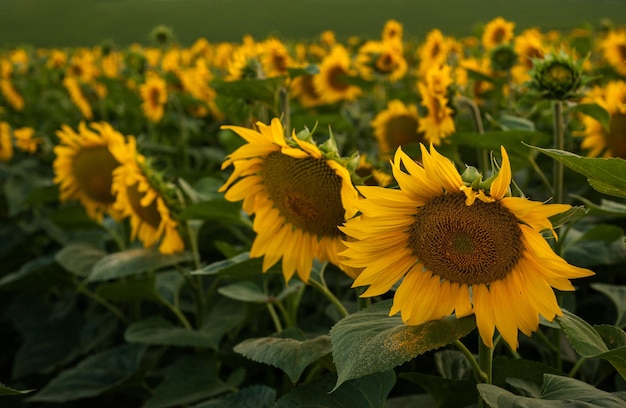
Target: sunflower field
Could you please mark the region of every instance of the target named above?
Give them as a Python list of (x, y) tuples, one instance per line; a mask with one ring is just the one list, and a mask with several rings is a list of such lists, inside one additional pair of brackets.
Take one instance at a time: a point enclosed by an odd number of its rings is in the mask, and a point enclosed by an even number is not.
[(589, 25), (569, 31), (516, 30), (515, 22), (499, 17), (486, 23), (479, 34), (456, 38), (434, 29), (421, 39), (409, 38), (400, 22), (388, 19), (377, 38), (352, 37), (340, 42), (330, 30), (306, 41), (245, 37), (239, 42), (210, 42), (204, 38), (182, 47), (164, 25), (152, 30), (153, 45), (40, 48), (24, 46), (0, 50), (0, 406), (5, 407), (194, 407), (280, 408), (291, 407), (402, 408), (415, 407), (626, 407), (626, 27)]

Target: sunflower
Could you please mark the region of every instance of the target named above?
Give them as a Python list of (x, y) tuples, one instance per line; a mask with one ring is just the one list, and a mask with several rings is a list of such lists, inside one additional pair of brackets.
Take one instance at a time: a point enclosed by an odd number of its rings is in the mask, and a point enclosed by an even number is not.
[(300, 75), (292, 80), (290, 90), (292, 95), (297, 98), (303, 107), (308, 108), (317, 106), (323, 103), (320, 95), (314, 85), (314, 75), (308, 74)]
[(396, 43), (391, 40), (386, 41), (368, 41), (359, 49), (356, 61), (356, 65), (362, 77), (367, 80), (373, 80), (375, 76), (387, 78), (392, 82), (396, 82), (404, 77), (407, 71), (407, 63)]
[(604, 40), (600, 44), (605, 60), (610, 64), (616, 72), (623, 76), (626, 76), (626, 31), (622, 30), (616, 30), (610, 32)]
[(399, 22), (392, 19), (388, 19), (385, 24), (381, 36), (383, 41), (392, 41), (402, 44), (403, 32), (403, 25)]
[(419, 82), (418, 89), (422, 99), (422, 105), (426, 107), (427, 111), (427, 115), (420, 120), (418, 131), (423, 134), (423, 138), (426, 142), (438, 145), (442, 142), (440, 141), (456, 131), (453, 115), (453, 111), (448, 105), (448, 99), (443, 95), (438, 94), (429, 89), (426, 84)]
[(392, 100), (388, 104), (386, 109), (378, 113), (371, 122), (378, 145), (382, 157), (389, 157), (398, 147), (406, 144), (419, 142), (423, 140), (423, 135), (418, 131), (419, 125), (419, 116), (417, 106), (412, 104), (406, 105), (401, 100)]
[(590, 116), (583, 116), (582, 122), (585, 130), (576, 132), (573, 135), (585, 137), (581, 144), (581, 148), (589, 151), (588, 156), (593, 157), (597, 157), (601, 155), (604, 157), (618, 157), (626, 159), (626, 82), (622, 81), (611, 81), (602, 89), (596, 89), (585, 99), (593, 103), (596, 103), (602, 107), (609, 113), (610, 117), (608, 129), (603, 126), (601, 122)]
[(75, 105), (80, 111), (83, 117), (88, 120), (93, 118), (93, 111), (89, 102), (85, 96), (82, 90), (81, 85), (77, 78), (68, 76), (63, 79), (63, 84), (70, 96), (70, 98)]
[(165, 105), (168, 97), (166, 81), (156, 73), (149, 73), (146, 78), (145, 82), (138, 88), (143, 102), (142, 103), (141, 107), (144, 114), (150, 121), (157, 123), (161, 120), (164, 114)]
[(135, 137), (130, 137), (127, 146), (118, 146), (113, 149), (113, 154), (120, 164), (113, 172), (113, 181), (111, 189), (116, 198), (112, 208), (118, 211), (122, 217), (129, 217), (131, 226), (131, 240), (138, 238), (146, 248), (151, 247), (160, 241), (158, 251), (164, 254), (171, 254), (184, 250), (184, 243), (177, 230), (178, 223), (173, 219), (165, 198), (150, 176), (154, 173), (150, 168), (144, 156), (137, 153)]
[(285, 45), (279, 40), (275, 38), (271, 38), (260, 44), (260, 53), (262, 66), (267, 77), (274, 77), (288, 74), (287, 69), (294, 65), (293, 61)]
[[(269, 126), (257, 121), (258, 131), (236, 126), (223, 126), (245, 139), (247, 143), (228, 156), (224, 162), (222, 168), (234, 165), (234, 171), (219, 191), (225, 192), (225, 198), (230, 201), (243, 201), (243, 209), (250, 214), (255, 214), (253, 229), (257, 234), (250, 251), (250, 257), (263, 257), (263, 272), (282, 259), (282, 272), (288, 282), (296, 271), (303, 282), (308, 282), (314, 258), (339, 265), (338, 253), (343, 247), (339, 225), (355, 214), (354, 208), (349, 204), (357, 198), (357, 193), (351, 182), (350, 173), (337, 157), (330, 157), (311, 141), (303, 140), (293, 134), (289, 141), (285, 140), (283, 127), (276, 117)], [(349, 270), (345, 270), (348, 275), (353, 273)]]
[(37, 149), (38, 144), (43, 141), (39, 138), (33, 138), (35, 131), (32, 127), (23, 127), (22, 128), (14, 129), (13, 133), (17, 147), (22, 151), (30, 153), (35, 153)]
[(445, 317), (455, 311), (458, 318), (474, 313), (482, 342), (492, 348), (495, 327), (512, 348), (518, 348), (518, 330), (529, 336), (538, 329), (540, 314), (549, 321), (562, 314), (552, 289), (574, 290), (569, 279), (593, 275), (589, 270), (572, 266), (555, 254), (541, 234), (545, 229), (556, 236), (548, 217), (568, 210), (571, 206), (560, 204), (545, 204), (507, 195), (511, 178), (511, 170), (506, 150), (501, 149), (502, 161), (501, 170), (487, 189), (479, 178), (466, 184), (451, 162), (431, 147), (430, 152), (421, 144), (423, 166), (419, 165), (398, 148), (392, 163), (392, 170), (400, 189), (387, 189), (375, 186), (358, 187), (365, 198), (354, 203), (362, 215), (348, 221), (340, 229), (351, 239), (344, 242), (347, 248), (341, 255), (346, 266), (363, 269), (354, 282), (353, 287), (369, 285), (362, 297), (377, 296), (389, 291), (396, 282), (401, 281), (395, 293), (390, 315), (400, 312), (405, 324), (416, 325)]
[(546, 53), (546, 48), (542, 33), (536, 28), (524, 30), (519, 36), (515, 37), (514, 46), (515, 53), (518, 55), (519, 63), (515, 66), (514, 66), (511, 72), (516, 83), (521, 84), (531, 79), (530, 75), (527, 72), (533, 68), (533, 59), (543, 59)]
[(510, 43), (514, 36), (514, 31), (515, 23), (507, 21), (501, 17), (497, 17), (486, 24), (481, 39), (482, 44), (486, 51), (490, 50), (496, 46), (502, 44)]
[(323, 60), (319, 68), (320, 72), (314, 76), (314, 84), (323, 101), (330, 103), (338, 102), (344, 100), (351, 101), (361, 94), (361, 88), (346, 81), (346, 79), (354, 75), (349, 54), (347, 50), (341, 45), (335, 45), (330, 52)]
[(55, 175), (54, 183), (59, 184), (61, 201), (76, 200), (80, 201), (89, 216), (100, 222), (105, 212), (116, 215), (112, 208), (115, 198), (111, 191), (113, 170), (119, 166), (119, 161), (115, 159), (111, 151), (114, 146), (125, 144), (124, 136), (113, 129), (111, 125), (103, 122), (90, 124), (89, 128), (84, 122), (80, 122), (77, 132), (65, 124), (57, 134), (61, 142), (53, 149), (56, 156), (53, 165)]
[(22, 96), (14, 86), (9, 77), (4, 78), (0, 78), (0, 91), (4, 96), (10, 106), (17, 111), (22, 111), (25, 105), (24, 100)]
[(11, 136), (11, 129), (9, 124), (4, 121), (0, 121), (0, 161), (9, 162), (13, 156), (13, 146)]

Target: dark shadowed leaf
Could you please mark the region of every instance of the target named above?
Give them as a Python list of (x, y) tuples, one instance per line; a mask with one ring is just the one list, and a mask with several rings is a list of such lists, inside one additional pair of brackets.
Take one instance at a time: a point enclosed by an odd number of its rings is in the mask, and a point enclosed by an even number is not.
[(155, 249), (131, 249), (125, 251), (114, 253), (103, 258), (95, 264), (91, 275), (89, 276), (88, 281), (92, 282), (96, 282), (136, 275), (181, 263), (192, 261), (194, 256), (189, 252), (168, 255), (164, 255), (160, 253)]
[(404, 379), (419, 385), (422, 388), (433, 398), (438, 408), (449, 408), (464, 407), (470, 405), (478, 399), (478, 394), (476, 388), (476, 383), (473, 378), (465, 380), (459, 380), (442, 378), (437, 376), (420, 373), (400, 373), (399, 378)]
[(338, 375), (337, 387), (348, 380), (376, 372), (387, 371), (428, 351), (442, 347), (466, 335), (475, 328), (475, 321), (473, 316), (458, 320), (452, 316), (439, 320), (428, 322), (418, 326), (409, 326), (404, 324), (399, 316), (388, 317), (392, 300), (386, 300), (351, 315), (338, 322), (330, 331), (333, 349), (333, 359), (337, 367)]
[(226, 297), (244, 302), (267, 303), (271, 301), (271, 297), (263, 292), (263, 289), (253, 282), (248, 281), (244, 281), (221, 287), (217, 290), (220, 294)]
[(83, 277), (89, 276), (95, 264), (106, 255), (106, 252), (101, 249), (87, 244), (75, 243), (67, 246), (62, 249), (56, 254), (55, 259), (60, 265), (68, 271), (78, 276)]
[(276, 391), (268, 386), (260, 385), (254, 385), (242, 389), (232, 394), (224, 396), (192, 406), (192, 408), (270, 408), (273, 404), (276, 398)]
[(145, 350), (143, 346), (125, 344), (112, 349), (106, 350), (90, 356), (74, 367), (64, 371), (54, 378), (40, 391), (35, 394), (29, 401), (40, 402), (63, 402), (92, 397), (100, 395), (129, 380), (136, 373)]
[(337, 380), (335, 374), (327, 374), (311, 382), (297, 387), (277, 401), (273, 408), (374, 408), (383, 408), (388, 395), (395, 383), (395, 375), (393, 371), (387, 371), (369, 375), (343, 383), (340, 387), (330, 392)]
[(236, 386), (222, 381), (218, 376), (218, 369), (215, 358), (212, 354), (201, 354), (192, 356), (185, 356), (178, 359), (172, 366), (167, 369), (165, 379), (155, 388), (153, 396), (145, 403), (144, 408), (164, 408), (189, 404), (227, 392)]
[(234, 347), (234, 351), (243, 355), (251, 360), (267, 364), (281, 369), (287, 374), (293, 383), (296, 383), (305, 369), (312, 363), (331, 352), (330, 336), (323, 335), (312, 339), (301, 341), (303, 340), (285, 337), (274, 337), (254, 338), (245, 340)]
[(130, 343), (136, 343), (150, 345), (161, 345), (191, 347), (208, 348), (217, 349), (219, 340), (221, 334), (218, 336), (210, 331), (206, 330), (190, 330), (175, 325), (159, 317), (153, 317), (131, 324), (126, 330), (124, 336), (125, 340)]
[(621, 327), (626, 323), (626, 286), (621, 286), (609, 284), (599, 283), (593, 283), (591, 287), (607, 296), (613, 303), (615, 305), (617, 313), (616, 321), (615, 325)]
[(34, 390), (18, 390), (7, 386), (1, 383), (0, 384), (0, 396), (17, 395), (26, 394), (31, 392)]

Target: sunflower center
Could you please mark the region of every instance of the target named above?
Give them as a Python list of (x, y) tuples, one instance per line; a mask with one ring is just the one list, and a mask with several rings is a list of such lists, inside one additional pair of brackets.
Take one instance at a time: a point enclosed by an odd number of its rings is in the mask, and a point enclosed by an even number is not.
[(152, 107), (156, 107), (160, 106), (161, 97), (161, 93), (158, 87), (152, 87), (150, 90), (148, 99), (149, 103)]
[(146, 223), (155, 229), (158, 229), (161, 222), (161, 216), (158, 211), (156, 199), (154, 200), (147, 206), (141, 206), (141, 200), (145, 195), (145, 193), (138, 191), (138, 183), (135, 184), (127, 187), (127, 194), (129, 202), (134, 212), (142, 222)]
[(329, 86), (333, 89), (339, 91), (345, 91), (350, 85), (342, 80), (347, 76), (347, 72), (340, 66), (338, 65), (332, 67), (328, 72), (327, 77)]
[(263, 164), (263, 182), (266, 190), (273, 203), (287, 222), (304, 231), (322, 237), (333, 237), (341, 235), (337, 227), (344, 222), (344, 210), (341, 199), (341, 179), (327, 163), (322, 159), (309, 158), (299, 159), (277, 152), (273, 152), (266, 157)]
[(418, 132), (418, 122), (414, 117), (408, 116), (399, 116), (391, 119), (387, 124), (386, 130), (387, 140), (390, 150), (395, 150), (397, 147), (416, 142), (421, 141), (421, 138)]
[(443, 279), (468, 285), (477, 284), (486, 284), (503, 278), (512, 271), (522, 256), (524, 250), (518, 220), (510, 211), (496, 203), (487, 203), (477, 200), (470, 206), (465, 205), (465, 195), (461, 193), (439, 195), (419, 209), (409, 230), (408, 246), (425, 267)]
[(83, 193), (96, 202), (111, 204), (116, 200), (111, 191), (112, 179), (112, 173), (115, 168), (119, 166), (119, 163), (110, 152), (107, 146), (103, 145), (102, 146), (84, 147), (77, 152), (72, 161), (72, 173)]
[(607, 140), (607, 146), (611, 151), (613, 156), (626, 159), (626, 114), (617, 113), (610, 116), (609, 129)]

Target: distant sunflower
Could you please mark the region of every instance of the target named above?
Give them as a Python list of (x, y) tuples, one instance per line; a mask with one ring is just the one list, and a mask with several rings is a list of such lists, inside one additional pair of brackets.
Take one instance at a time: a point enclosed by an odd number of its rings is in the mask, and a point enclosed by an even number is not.
[(626, 31), (622, 30), (612, 30), (600, 44), (605, 60), (614, 68), (616, 72), (623, 76), (626, 76)]
[(422, 45), (418, 48), (417, 55), (419, 62), (417, 76), (423, 76), (432, 66), (439, 66), (445, 63), (447, 58), (449, 45), (449, 40), (443, 36), (442, 32), (438, 29), (434, 29), (428, 33), (425, 40)]
[(618, 157), (626, 159), (626, 82), (622, 81), (611, 81), (601, 90), (596, 90), (592, 92), (593, 96), (587, 97), (591, 102), (596, 103), (602, 107), (609, 113), (610, 117), (608, 129), (605, 128), (601, 122), (590, 116), (583, 116), (584, 130), (573, 134), (584, 138), (581, 144), (581, 148), (588, 151), (588, 156), (593, 157), (603, 156), (604, 157)]
[(88, 100), (85, 96), (82, 90), (81, 84), (76, 77), (67, 76), (63, 80), (63, 84), (70, 96), (70, 98), (75, 105), (80, 111), (83, 117), (88, 120), (93, 118), (93, 111), (91, 106)]
[(307, 74), (305, 75), (300, 75), (293, 79), (290, 90), (293, 96), (297, 98), (302, 106), (306, 108), (317, 106), (323, 103), (320, 95), (314, 85), (314, 75)]
[(502, 166), (488, 191), (482, 188), (476, 190), (466, 185), (452, 163), (431, 147), (430, 153), (421, 145), (423, 168), (399, 149), (392, 163), (393, 173), (399, 185), (398, 190), (372, 186), (358, 187), (365, 198), (354, 203), (362, 215), (348, 221), (341, 229), (351, 239), (343, 243), (349, 248), (341, 253), (347, 266), (364, 268), (354, 282), (353, 287), (369, 285), (362, 297), (377, 296), (389, 291), (396, 282), (401, 281), (395, 293), (390, 315), (400, 312), (405, 324), (416, 325), (445, 317), (455, 311), (458, 318), (475, 313), (479, 333), (485, 345), (492, 347), (495, 328), (513, 349), (518, 348), (518, 330), (527, 335), (537, 330), (540, 315), (550, 321), (562, 314), (552, 288), (568, 291), (574, 290), (569, 279), (593, 275), (591, 271), (570, 265), (554, 253), (541, 234), (544, 229), (554, 233), (548, 217), (569, 210), (569, 205), (540, 203), (517, 197), (506, 197), (512, 177), (507, 152), (502, 148)]
[(412, 104), (406, 105), (401, 100), (392, 100), (388, 104), (386, 109), (378, 113), (375, 118), (371, 121), (371, 125), (374, 129), (374, 134), (378, 143), (380, 152), (382, 157), (388, 157), (400, 146), (423, 141), (423, 135), (418, 131), (420, 118), (418, 113), (417, 106)]
[(519, 64), (513, 67), (512, 72), (513, 77), (516, 83), (523, 83), (530, 80), (529, 70), (533, 68), (533, 59), (543, 59), (546, 53), (546, 48), (543, 36), (538, 29), (533, 28), (523, 31), (520, 35), (515, 38), (514, 52), (518, 55)]
[(161, 120), (164, 114), (165, 106), (168, 97), (166, 81), (157, 74), (149, 74), (146, 78), (145, 82), (138, 88), (143, 102), (142, 103), (141, 107), (144, 114), (150, 121), (157, 123)]
[(147, 248), (159, 243), (158, 251), (164, 254), (171, 254), (184, 250), (184, 243), (177, 230), (178, 223), (173, 219), (169, 208), (164, 197), (159, 188), (152, 184), (149, 175), (152, 171), (149, 167), (144, 156), (137, 153), (135, 137), (130, 137), (127, 146), (121, 146), (113, 149), (113, 154), (120, 164), (113, 172), (113, 181), (111, 189), (116, 198), (113, 208), (118, 211), (122, 217), (129, 217), (131, 226), (131, 239), (137, 238)]
[(356, 64), (362, 77), (367, 80), (372, 80), (376, 77), (389, 79), (391, 82), (395, 82), (403, 78), (407, 71), (407, 63), (402, 53), (401, 48), (398, 48), (394, 42), (390, 40), (388, 41), (369, 41), (360, 47), (357, 55)]
[(11, 136), (11, 129), (10, 124), (4, 121), (0, 121), (0, 161), (9, 162), (13, 156), (13, 146)]
[(66, 124), (56, 133), (60, 140), (59, 144), (53, 148), (57, 158), (52, 162), (55, 175), (54, 183), (59, 184), (61, 201), (78, 200), (82, 204), (90, 218), (100, 221), (106, 212), (116, 215), (112, 208), (115, 198), (111, 191), (113, 170), (120, 164), (111, 153), (111, 149), (117, 145), (124, 145), (125, 141), (124, 136), (112, 128), (112, 126), (104, 122), (92, 123), (88, 126), (82, 121), (78, 128), (78, 133)]
[(345, 80), (355, 75), (351, 66), (350, 56), (347, 50), (341, 45), (335, 45), (330, 52), (323, 60), (320, 66), (320, 72), (314, 76), (314, 84), (323, 101), (330, 103), (338, 102), (343, 100), (352, 101), (363, 92), (361, 88)]
[(323, 151), (311, 142), (299, 139), (294, 133), (289, 141), (285, 139), (281, 122), (275, 118), (269, 126), (257, 121), (258, 131), (236, 126), (223, 126), (239, 134), (247, 143), (228, 156), (224, 162), (222, 168), (234, 165), (234, 171), (219, 191), (225, 192), (225, 198), (230, 201), (243, 201), (243, 209), (250, 214), (255, 214), (253, 229), (257, 234), (250, 251), (250, 257), (263, 257), (263, 272), (267, 270), (282, 258), (282, 272), (288, 282), (296, 271), (303, 282), (308, 282), (313, 260), (317, 259), (339, 265), (338, 252), (343, 248), (342, 235), (338, 228), (347, 219), (354, 215), (355, 211), (350, 204), (357, 198), (357, 193), (351, 182), (349, 170), (336, 160), (325, 156)]
[(515, 23), (507, 21), (501, 17), (497, 17), (486, 24), (481, 38), (482, 44), (485, 50), (490, 50), (496, 46), (502, 44), (510, 43), (513, 40)]
[(22, 151), (32, 153), (36, 152), (38, 146), (41, 142), (41, 138), (32, 138), (36, 131), (30, 127), (23, 127), (13, 130), (13, 135), (15, 139), (16, 146)]
[(23, 97), (14, 86), (9, 77), (5, 78), (0, 78), (0, 91), (4, 96), (10, 106), (17, 111), (23, 110), (25, 103)]
[(261, 62), (263, 66), (263, 69), (267, 77), (274, 77), (283, 75), (287, 75), (287, 68), (292, 67), (294, 63), (285, 45), (279, 40), (275, 38), (271, 38), (260, 44)]
[(402, 43), (403, 33), (403, 25), (399, 22), (395, 20), (391, 19), (386, 21), (381, 36), (383, 41), (392, 41)]
[(448, 105), (448, 100), (445, 96), (437, 94), (431, 91), (425, 84), (420, 82), (417, 87), (422, 98), (422, 105), (426, 107), (427, 111), (427, 115), (421, 118), (418, 129), (419, 132), (423, 134), (423, 139), (427, 142), (438, 146), (442, 140), (453, 133), (456, 129), (453, 116), (452, 115), (453, 111)]

